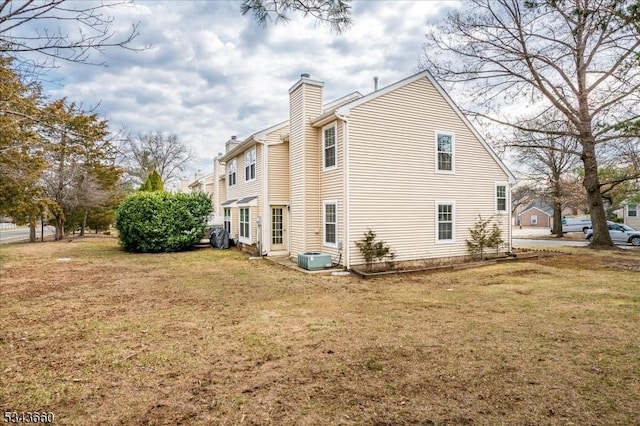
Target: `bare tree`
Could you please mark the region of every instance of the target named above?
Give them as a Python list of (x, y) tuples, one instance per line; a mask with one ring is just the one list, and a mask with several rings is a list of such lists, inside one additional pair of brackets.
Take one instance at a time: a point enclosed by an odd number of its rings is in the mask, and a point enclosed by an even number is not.
[[(563, 1), (541, 0), (469, 0), (463, 8), (452, 13), (428, 34), (421, 66), (432, 70), (443, 81), (462, 84), (473, 91), (473, 100), (476, 110), (467, 112), (523, 131), (558, 137), (575, 138), (584, 169), (583, 185), (587, 194), (594, 233), (593, 246), (613, 246), (608, 231), (598, 172), (599, 152), (618, 146), (623, 141), (638, 137), (640, 125), (640, 62), (637, 57), (640, 44), (640, 9), (633, 0), (567, 0)], [(557, 130), (537, 127), (537, 116), (525, 121), (515, 119), (512, 113), (524, 101), (546, 112), (558, 112), (568, 124), (566, 128)]]
[[(562, 237), (562, 211), (566, 204), (565, 199), (573, 194), (565, 194), (566, 185), (563, 185), (569, 172), (574, 172), (579, 162), (579, 145), (575, 138), (559, 135), (551, 135), (546, 133), (517, 130), (513, 136), (513, 142), (509, 142), (507, 146), (516, 147), (516, 162), (521, 165), (521, 171), (528, 179), (541, 182), (540, 198), (549, 203), (553, 209), (553, 227), (552, 232), (558, 237)], [(546, 114), (539, 118), (536, 127), (542, 129), (547, 129), (551, 131), (561, 131), (567, 127), (558, 115), (553, 116)]]
[(120, 146), (120, 162), (136, 185), (144, 182), (154, 170), (158, 172), (165, 184), (173, 180), (180, 178), (180, 174), (189, 167), (194, 158), (192, 150), (179, 139), (177, 135), (155, 131), (139, 135), (135, 138), (128, 137)]
[[(31, 71), (45, 67), (54, 67), (59, 60), (81, 63), (90, 63), (91, 54), (110, 47), (118, 47), (137, 50), (131, 47), (131, 43), (138, 35), (138, 24), (134, 24), (126, 34), (118, 36), (113, 30), (114, 17), (108, 14), (109, 9), (128, 3), (130, 1), (112, 0), (100, 2), (92, 2), (61, 0), (0, 0), (0, 54), (14, 58), (23, 68), (27, 68)], [(75, 26), (74, 32), (69, 32), (69, 25)]]
[(241, 13), (245, 15), (250, 12), (261, 26), (266, 26), (268, 22), (273, 22), (276, 24), (280, 22), (286, 22), (290, 20), (290, 14), (294, 12), (299, 12), (305, 16), (311, 16), (320, 22), (328, 23), (335, 32), (340, 33), (344, 31), (352, 24), (350, 0), (243, 0), (241, 6)]

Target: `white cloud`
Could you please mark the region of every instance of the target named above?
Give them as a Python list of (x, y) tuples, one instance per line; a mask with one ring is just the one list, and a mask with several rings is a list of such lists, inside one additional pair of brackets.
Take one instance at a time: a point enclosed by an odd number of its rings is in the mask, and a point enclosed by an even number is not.
[(325, 82), (325, 99), (331, 100), (357, 90), (365, 94), (373, 90), (373, 77), (378, 76), (382, 87), (416, 72), (427, 20), (451, 6), (450, 2), (357, 1), (353, 3), (354, 26), (341, 36), (310, 18), (295, 17), (290, 23), (262, 28), (249, 16), (241, 16), (238, 2), (216, 2), (139, 1), (113, 10), (118, 32), (125, 33), (130, 25), (140, 21), (138, 44), (152, 44), (151, 48), (142, 52), (114, 49), (105, 52), (103, 59), (108, 63), (108, 67), (90, 67), (64, 63), (55, 73), (63, 85), (49, 87), (49, 94), (55, 97), (65, 96), (84, 105), (99, 105), (99, 112), (106, 117), (114, 128), (124, 126), (134, 134), (157, 130), (173, 132), (193, 147), (199, 158), (196, 167), (208, 173), (213, 158), (231, 134), (241, 138), (288, 118), (288, 90), (304, 71)]

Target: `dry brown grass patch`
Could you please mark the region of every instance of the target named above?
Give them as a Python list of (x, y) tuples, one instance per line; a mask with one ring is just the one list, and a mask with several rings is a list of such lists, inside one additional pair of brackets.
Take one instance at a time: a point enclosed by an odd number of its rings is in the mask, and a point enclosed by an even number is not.
[(398, 425), (409, 424), (639, 424), (640, 330), (640, 278), (631, 267), (640, 262), (639, 253), (572, 251), (573, 255), (452, 272), (388, 277), (367, 282), (354, 277), (307, 276), (233, 251), (204, 250), (158, 255), (132, 255), (120, 251), (112, 238), (84, 238), (68, 242), (2, 246), (0, 329), (0, 410), (53, 410), (60, 424), (289, 424), (293, 425), (340, 424)]

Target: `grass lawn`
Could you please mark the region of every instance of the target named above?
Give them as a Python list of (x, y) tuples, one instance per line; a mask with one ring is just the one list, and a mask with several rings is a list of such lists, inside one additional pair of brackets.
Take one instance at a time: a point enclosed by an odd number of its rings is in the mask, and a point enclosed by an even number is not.
[(529, 262), (503, 264), (453, 272), (389, 277), (364, 281), (354, 277), (310, 276), (261, 260), (251, 260), (236, 251), (201, 250), (159, 255), (128, 254), (120, 250), (114, 237), (99, 236), (68, 242), (0, 245), (0, 411), (47, 411), (55, 413), (57, 424), (144, 424), (437, 425), (441, 424), (584, 425), (640, 425), (640, 252), (572, 249), (570, 255)]

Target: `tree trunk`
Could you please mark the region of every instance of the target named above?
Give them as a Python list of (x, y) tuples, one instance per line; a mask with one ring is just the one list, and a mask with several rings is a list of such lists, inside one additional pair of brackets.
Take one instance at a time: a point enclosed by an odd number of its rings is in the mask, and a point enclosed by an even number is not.
[(82, 238), (85, 234), (85, 231), (88, 213), (88, 209), (86, 208), (84, 208), (82, 225), (81, 226), (80, 235)]
[(56, 217), (56, 221), (55, 240), (57, 241), (65, 238), (64, 223), (64, 219), (60, 217)]
[(581, 158), (584, 164), (585, 174), (583, 185), (586, 191), (588, 200), (593, 231), (593, 238), (591, 242), (591, 247), (613, 247), (614, 245), (609, 233), (604, 205), (601, 194), (595, 149), (595, 142), (591, 139), (585, 141), (581, 141), (583, 146), (583, 152)]
[(32, 219), (29, 224), (29, 239), (31, 243), (36, 242), (37, 238), (36, 229), (36, 221)]
[(563, 236), (562, 223), (562, 205), (561, 198), (562, 194), (561, 183), (561, 176), (559, 172), (555, 172), (553, 176), (552, 205), (553, 203), (553, 234), (555, 234), (557, 238), (561, 238)]
[(562, 222), (562, 204), (557, 201), (553, 201), (553, 234), (558, 238), (563, 237)]

